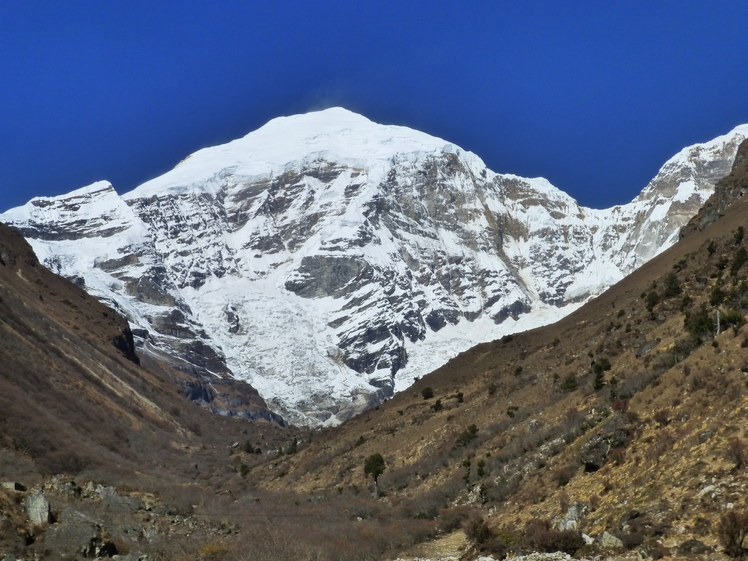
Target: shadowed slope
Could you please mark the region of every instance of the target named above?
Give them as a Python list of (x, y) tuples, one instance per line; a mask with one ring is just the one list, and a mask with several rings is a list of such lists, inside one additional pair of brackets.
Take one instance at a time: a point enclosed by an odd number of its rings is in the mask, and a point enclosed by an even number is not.
[(39, 264), (31, 248), (18, 233), (0, 224), (0, 396), (0, 445), (30, 458), (42, 474), (77, 473), (83, 470), (120, 468), (157, 473), (162, 469), (178, 473), (186, 470), (192, 461), (183, 452), (175, 453), (201, 441), (196, 433), (209, 434), (220, 422), (179, 395), (167, 378), (177, 378), (181, 375), (164, 365), (152, 364), (152, 369), (141, 367), (135, 354), (129, 327), (121, 317), (74, 285), (52, 273)]

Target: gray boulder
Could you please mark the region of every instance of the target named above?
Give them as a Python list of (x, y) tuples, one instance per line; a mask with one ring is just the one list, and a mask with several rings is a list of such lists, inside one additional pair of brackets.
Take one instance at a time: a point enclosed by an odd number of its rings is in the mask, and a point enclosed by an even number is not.
[(600, 537), (598, 542), (600, 547), (604, 549), (622, 549), (624, 546), (623, 542), (618, 538), (609, 532), (605, 531)]
[(60, 554), (77, 555), (86, 558), (94, 558), (111, 557), (117, 553), (116, 546), (103, 535), (101, 524), (82, 513), (68, 508), (62, 514), (57, 524), (52, 525), (48, 528), (44, 539), (45, 547)]
[(36, 525), (46, 525), (50, 520), (50, 507), (48, 502), (42, 494), (38, 492), (34, 492), (26, 497), (24, 501), (24, 506), (31, 522)]

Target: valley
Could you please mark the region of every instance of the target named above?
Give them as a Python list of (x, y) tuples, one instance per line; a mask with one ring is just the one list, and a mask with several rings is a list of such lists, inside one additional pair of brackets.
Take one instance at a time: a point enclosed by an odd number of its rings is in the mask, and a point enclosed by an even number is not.
[[(724, 559), (744, 557), (748, 527), (746, 428), (748, 419), (748, 254), (744, 232), (748, 226), (748, 141), (734, 140), (734, 153), (722, 179), (714, 178), (713, 192), (666, 237), (672, 243), (610, 283), (600, 294), (589, 293), (555, 323), (501, 336), (463, 350), (446, 363), (331, 426), (289, 423), (260, 391), (232, 374), (231, 359), (207, 348), (211, 322), (192, 308), (199, 292), (218, 283), (195, 268), (183, 269), (180, 284), (162, 266), (167, 250), (121, 253), (117, 236), (157, 248), (160, 243), (133, 210), (105, 184), (47, 204), (57, 217), (66, 208), (73, 220), (88, 203), (107, 219), (102, 243), (87, 220), (75, 236), (33, 224), (37, 236), (26, 242), (17, 230), (0, 225), (0, 480), (0, 550), (6, 559), (269, 560), (475, 559), (480, 556), (535, 555), (529, 559)], [(362, 306), (361, 317), (374, 306), (361, 300), (365, 286), (394, 286), (388, 305), (400, 310), (396, 277), (382, 280), (372, 264), (348, 257), (331, 265), (314, 253), (283, 279), (305, 303), (321, 291), (319, 306)], [(84, 247), (112, 246), (106, 260), (97, 256), (96, 275), (63, 278), (41, 265), (54, 263), (52, 247), (73, 237)], [(127, 320), (158, 308), (162, 314), (182, 313), (156, 337), (152, 326)], [(115, 280), (123, 294), (139, 294), (143, 301), (111, 298), (111, 308), (89, 294)], [(223, 277), (241, 276), (233, 260), (211, 245), (213, 263), (223, 263)], [(244, 329), (248, 317), (220, 309), (227, 331)], [(85, 252), (59, 253), (58, 269), (74, 271)], [(191, 248), (184, 236), (206, 237), (198, 227), (172, 232)], [(274, 327), (278, 345), (292, 342), (279, 322)], [(459, 293), (463, 325), (470, 291)], [(214, 303), (221, 299), (209, 291), (199, 297)], [(134, 271), (160, 271), (162, 276), (136, 275)], [(269, 361), (275, 347), (268, 345), (262, 351)], [(154, 193), (154, 204), (169, 206)], [(36, 199), (37, 213), (48, 208)]]

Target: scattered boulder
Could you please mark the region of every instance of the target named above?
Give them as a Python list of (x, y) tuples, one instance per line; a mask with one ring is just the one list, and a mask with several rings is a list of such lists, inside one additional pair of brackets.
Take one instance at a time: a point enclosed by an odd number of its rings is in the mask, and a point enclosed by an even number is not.
[(623, 514), (619, 520), (619, 528), (623, 531), (629, 531), (630, 528), (629, 521), (638, 519), (640, 516), (640, 512), (636, 510), (632, 510)]
[(711, 439), (714, 435), (714, 431), (710, 429), (706, 429), (708, 430), (703, 431), (698, 435), (698, 439), (699, 443), (704, 443)]
[(676, 550), (679, 556), (707, 554), (713, 552), (713, 549), (697, 539), (690, 539), (678, 546)]
[(50, 505), (43, 495), (39, 492), (33, 492), (24, 499), (24, 506), (32, 524), (40, 526), (47, 524), (50, 520)]
[(53, 476), (49, 481), (44, 484), (44, 489), (46, 492), (50, 492), (75, 498), (80, 498), (82, 491), (81, 487), (76, 484), (72, 479), (65, 479), (59, 476)]
[(82, 513), (72, 509), (66, 509), (62, 514), (57, 524), (49, 526), (45, 536), (45, 547), (60, 554), (76, 555), (86, 558), (94, 558), (111, 557), (117, 553), (116, 546), (104, 534), (101, 524)]
[(578, 502), (569, 507), (564, 515), (554, 520), (554, 526), (558, 531), (578, 530), (580, 520), (585, 517), (590, 508), (588, 503)]
[(624, 546), (623, 542), (618, 538), (609, 532), (605, 531), (598, 539), (598, 545), (603, 549), (622, 549)]
[(614, 415), (604, 422), (602, 427), (589, 439), (583, 447), (580, 456), (580, 461), (584, 464), (586, 472), (592, 472), (596, 471), (602, 467), (606, 461), (609, 454), (612, 449), (625, 446), (628, 443), (631, 436), (631, 428), (623, 415)]
[(646, 342), (639, 347), (636, 352), (636, 358), (640, 358), (645, 355), (657, 346), (657, 341), (649, 341), (651, 342)]
[(635, 551), (637, 559), (639, 561), (657, 560), (670, 555), (669, 550), (659, 542), (653, 540), (640, 545)]

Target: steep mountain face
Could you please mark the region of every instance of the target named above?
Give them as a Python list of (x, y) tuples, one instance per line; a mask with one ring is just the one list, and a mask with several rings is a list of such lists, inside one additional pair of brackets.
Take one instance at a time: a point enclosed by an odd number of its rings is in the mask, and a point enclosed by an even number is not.
[(715, 183), (730, 170), (739, 143), (748, 135), (748, 125), (707, 143), (687, 148), (671, 159), (632, 203), (605, 210), (586, 209), (545, 181), (494, 173), (476, 156), (442, 140), (402, 127), (378, 125), (341, 108), (278, 119), (241, 139), (195, 153), (170, 172), (120, 197), (106, 181), (54, 198), (37, 198), (0, 216), (24, 234), (46, 266), (73, 280), (129, 318), (137, 345), (146, 353), (169, 357), (197, 375), (230, 374), (250, 382), (289, 421), (306, 424), (335, 423), (387, 397), (474, 344), (559, 319), (674, 243), (680, 230), (713, 192)]
[(738, 148), (730, 174), (722, 178), (717, 184), (713, 193), (699, 211), (681, 231), (681, 238), (701, 230), (718, 219), (731, 205), (745, 194), (748, 175), (748, 140), (744, 140)]

